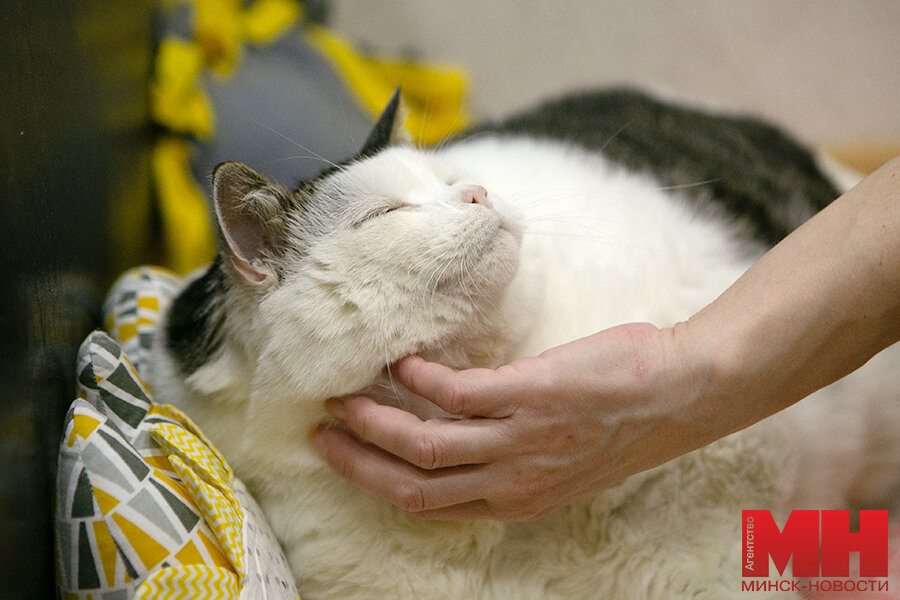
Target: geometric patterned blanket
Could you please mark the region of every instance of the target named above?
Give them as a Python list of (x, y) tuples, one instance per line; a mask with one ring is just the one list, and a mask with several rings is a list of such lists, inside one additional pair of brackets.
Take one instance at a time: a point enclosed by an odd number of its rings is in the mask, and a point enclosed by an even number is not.
[(106, 306), (108, 330), (119, 336), (121, 344), (103, 332), (93, 332), (82, 345), (78, 359), (78, 395), (67, 414), (59, 454), (56, 509), (57, 578), (64, 599), (125, 600), (129, 598), (199, 598), (204, 599), (299, 598), (286, 559), (260, 509), (221, 454), (192, 421), (173, 406), (155, 404), (137, 369), (145, 363), (160, 309), (170, 301), (178, 287), (178, 278), (160, 269), (143, 267), (127, 272), (112, 289)]

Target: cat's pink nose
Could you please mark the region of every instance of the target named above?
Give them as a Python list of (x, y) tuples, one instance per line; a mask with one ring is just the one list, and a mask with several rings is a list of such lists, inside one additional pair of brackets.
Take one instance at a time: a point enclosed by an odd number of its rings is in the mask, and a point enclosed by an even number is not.
[(465, 203), (470, 203), (483, 205), (487, 208), (492, 208), (490, 201), (488, 199), (488, 193), (486, 189), (479, 185), (470, 185), (462, 189), (462, 201)]

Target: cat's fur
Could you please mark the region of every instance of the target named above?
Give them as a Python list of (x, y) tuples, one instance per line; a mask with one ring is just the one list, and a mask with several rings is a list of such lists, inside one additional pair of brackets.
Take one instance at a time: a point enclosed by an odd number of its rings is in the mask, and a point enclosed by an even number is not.
[[(792, 410), (530, 523), (424, 523), (342, 481), (308, 445), (308, 432), (325, 417), (323, 400), (371, 386), (376, 397), (427, 414), (427, 405), (406, 393), (396, 400), (384, 367), (411, 352), (456, 368), (493, 367), (622, 322), (649, 321), (663, 327), (687, 318), (722, 292), (768, 247), (838, 195), (809, 153), (772, 128), (753, 120), (709, 115), (663, 103), (636, 92), (617, 91), (566, 98), (429, 151), (386, 144), (396, 129), (396, 97), (357, 157), (290, 192), (241, 165), (225, 164), (215, 174), (215, 199), (222, 251), (212, 266), (192, 279), (174, 302), (156, 349), (151, 379), (158, 398), (182, 406), (215, 442), (256, 496), (286, 551), (304, 600), (323, 598), (724, 598), (740, 595), (740, 509), (835, 508), (843, 507), (876, 439), (869, 418), (886, 400), (896, 406), (900, 366), (894, 349), (853, 375)], [(892, 481), (866, 478), (881, 493)]]

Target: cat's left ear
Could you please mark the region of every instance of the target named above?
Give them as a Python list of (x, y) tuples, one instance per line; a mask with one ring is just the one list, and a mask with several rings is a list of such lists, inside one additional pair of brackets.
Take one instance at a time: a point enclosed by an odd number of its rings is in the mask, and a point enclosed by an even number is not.
[(277, 260), (282, 254), (285, 232), (285, 210), (288, 205), (290, 193), (280, 186), (273, 184), (248, 166), (233, 161), (218, 166), (214, 173), (213, 191), (215, 211), (224, 244), (223, 250), (240, 276), (249, 284), (277, 283)]
[(380, 116), (359, 154), (361, 158), (372, 156), (392, 144), (411, 141), (409, 135), (404, 126), (408, 112), (403, 102), (400, 88), (397, 88)]

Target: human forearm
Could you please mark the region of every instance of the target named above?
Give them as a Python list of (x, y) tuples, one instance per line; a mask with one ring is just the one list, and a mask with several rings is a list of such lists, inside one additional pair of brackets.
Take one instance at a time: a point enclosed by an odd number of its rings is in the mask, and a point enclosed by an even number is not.
[(705, 405), (698, 408), (726, 421), (732, 430), (744, 427), (787, 406), (852, 371), (900, 337), (900, 159), (895, 159), (848, 192), (769, 252), (717, 300), (673, 331), (680, 351), (697, 357), (702, 380), (706, 382)]

